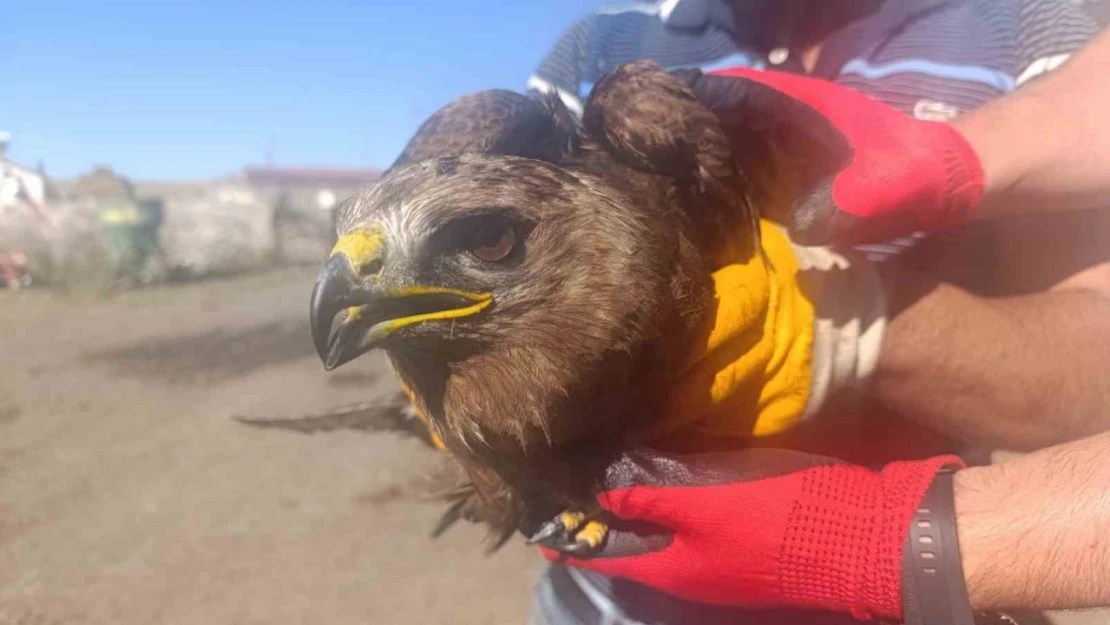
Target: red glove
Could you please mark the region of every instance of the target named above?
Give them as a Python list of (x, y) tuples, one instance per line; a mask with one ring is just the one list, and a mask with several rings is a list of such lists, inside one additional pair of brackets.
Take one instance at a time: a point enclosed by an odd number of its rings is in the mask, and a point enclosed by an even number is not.
[[(978, 206), (983, 191), (984, 175), (977, 155), (964, 138), (949, 124), (917, 120), (868, 96), (830, 82), (787, 73), (737, 68), (695, 77), (685, 74), (698, 99), (720, 117), (727, 133), (730, 126), (739, 132), (737, 152), (744, 155), (752, 127), (772, 130), (774, 135), (766, 138), (800, 167), (813, 167), (813, 160), (835, 160), (819, 180), (811, 180), (793, 214), (784, 219), (796, 242), (810, 244), (879, 242), (918, 231), (936, 232), (964, 223)], [(830, 133), (841, 135), (830, 141)]]
[(608, 468), (604, 492), (596, 499), (616, 517), (600, 553), (590, 559), (565, 559), (547, 549), (544, 556), (607, 575), (633, 580), (684, 599), (713, 604), (749, 608), (798, 608), (848, 612), (858, 619), (901, 618), (901, 562), (909, 522), (933, 478), (943, 466), (963, 466), (956, 456), (890, 464), (880, 473), (827, 458), (783, 450), (753, 449), (682, 457), (642, 451), (624, 456)]

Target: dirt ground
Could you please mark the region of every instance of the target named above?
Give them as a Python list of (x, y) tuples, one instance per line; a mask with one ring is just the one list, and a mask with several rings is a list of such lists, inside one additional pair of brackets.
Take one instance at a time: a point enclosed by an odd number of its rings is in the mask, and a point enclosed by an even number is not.
[(36, 292), (0, 295), (0, 625), (120, 624), (451, 623), (468, 624), (523, 623), (532, 585), (542, 567), (539, 558), (518, 540), (490, 558), (484, 555), (480, 528), (460, 525), (435, 541), (428, 537), (442, 508), (425, 500), (415, 483), (435, 458), (423, 444), (390, 432), (340, 431), (310, 434), (243, 426), (231, 416), (280, 416), (345, 402), (374, 400), (396, 392), (384, 361), (372, 357), (326, 375), (313, 352), (306, 320), (312, 271), (288, 270), (259, 276), (148, 290), (102, 300)]

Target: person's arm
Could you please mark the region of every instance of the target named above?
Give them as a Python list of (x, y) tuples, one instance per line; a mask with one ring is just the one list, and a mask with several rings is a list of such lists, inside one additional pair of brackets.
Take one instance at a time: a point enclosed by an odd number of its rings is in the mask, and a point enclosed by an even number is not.
[(871, 389), (885, 406), (915, 421), (964, 440), (1015, 449), (1034, 449), (1110, 430), (1110, 384), (1105, 376), (1110, 367), (1110, 295), (1098, 286), (1100, 276), (1079, 274), (1072, 282), (1050, 292), (1020, 297), (990, 299), (977, 297), (955, 286), (903, 273), (892, 276), (895, 312), (885, 334)]
[(1110, 456), (1110, 433), (1043, 450), (997, 465), (965, 469), (955, 475), (955, 502), (960, 549), (971, 605), (978, 610), (1003, 609), (1072, 609), (1110, 605)]
[(1105, 112), (1110, 101), (1110, 32), (1105, 32), (1052, 73), (1004, 98), (999, 99), (956, 119), (953, 124), (978, 154), (985, 176), (984, 196), (975, 217), (988, 218), (1024, 213), (1106, 207), (1110, 191), (1110, 121)]

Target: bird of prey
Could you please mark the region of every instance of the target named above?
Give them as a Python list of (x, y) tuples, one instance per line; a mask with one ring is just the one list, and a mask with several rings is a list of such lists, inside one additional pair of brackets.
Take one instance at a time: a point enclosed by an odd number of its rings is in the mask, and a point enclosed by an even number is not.
[(596, 84), (579, 123), (555, 97), (540, 99), (500, 90), (479, 92), (451, 102), (422, 125), (398, 159), (376, 184), (347, 201), (337, 213), (338, 242), (323, 268), (312, 295), (311, 322), (316, 349), (329, 370), (373, 349), (382, 348), (435, 436), (465, 469), (469, 484), (458, 492), (451, 513), (485, 521), (504, 539), (518, 529), (529, 535), (541, 527), (546, 543), (572, 553), (596, 547), (605, 527), (576, 512), (591, 511), (597, 475), (614, 454), (645, 439), (667, 405), (671, 384), (712, 313), (714, 268), (760, 255), (758, 215), (784, 202), (785, 187), (832, 173), (843, 155), (815, 113), (799, 124), (777, 92), (756, 88), (746, 115), (714, 110), (702, 102), (718, 85), (694, 70), (668, 74), (650, 61), (622, 66)]

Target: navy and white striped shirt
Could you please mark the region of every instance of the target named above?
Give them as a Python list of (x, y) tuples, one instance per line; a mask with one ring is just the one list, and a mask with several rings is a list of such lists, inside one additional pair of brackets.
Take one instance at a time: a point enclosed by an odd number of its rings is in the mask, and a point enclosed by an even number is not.
[[(821, 58), (811, 74), (856, 89), (920, 119), (949, 120), (1058, 67), (1099, 30), (1087, 12), (1069, 0), (888, 0), (883, 9), (829, 37), (822, 45)], [(666, 0), (656, 3), (641, 2), (605, 7), (569, 28), (527, 82), (530, 90), (558, 93), (571, 110), (580, 112), (585, 94), (597, 79), (621, 64), (647, 58), (669, 69), (695, 67), (707, 71), (739, 66), (805, 72), (795, 55), (785, 49), (761, 50), (739, 48), (725, 28), (715, 23), (725, 0)], [(862, 248), (872, 260), (883, 260), (915, 245), (920, 236)], [(682, 29), (673, 28), (681, 20)]]
[[(823, 45), (823, 57), (835, 46), (843, 63), (819, 63), (813, 74), (863, 91), (912, 115), (923, 99), (945, 104), (959, 111), (972, 109), (1056, 67), (1098, 31), (1093, 19), (1081, 8), (1068, 0), (891, 0), (878, 14), (831, 37)], [(529, 79), (528, 88), (542, 91), (555, 90), (579, 102), (598, 78), (623, 63), (652, 58), (668, 69), (695, 67), (708, 71), (739, 66), (802, 70), (788, 62), (789, 52), (782, 49), (764, 51), (738, 48), (729, 34), (712, 21), (710, 11), (696, 28), (674, 29), (675, 14), (687, 5), (712, 4), (723, 0), (669, 0), (659, 3), (639, 2), (604, 7), (568, 29)]]

